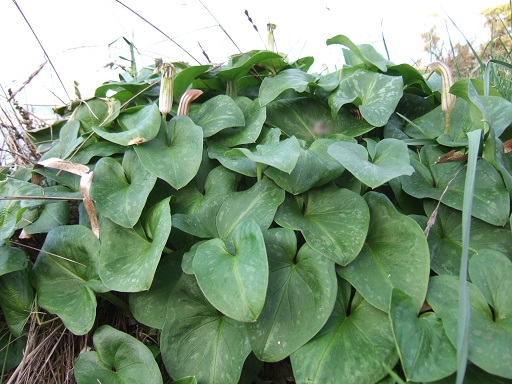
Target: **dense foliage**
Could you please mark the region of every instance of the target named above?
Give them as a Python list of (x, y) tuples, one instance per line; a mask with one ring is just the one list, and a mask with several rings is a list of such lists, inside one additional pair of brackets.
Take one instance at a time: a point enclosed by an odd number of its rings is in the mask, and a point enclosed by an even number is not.
[[(469, 312), (467, 379), (483, 377), (487, 383), (512, 379), (512, 236), (509, 223), (512, 188), (512, 161), (503, 143), (511, 134), (512, 104), (480, 81), (463, 79), (453, 84), (436, 73), (429, 78), (407, 64), (395, 65), (367, 45), (356, 45), (340, 34), (327, 42), (343, 46), (345, 66), (329, 74), (310, 74), (311, 56), (290, 63), (272, 51), (254, 51), (233, 57), (221, 66), (190, 66), (179, 63), (144, 69), (134, 77), (127, 73), (118, 81), (101, 85), (92, 99), (79, 101), (60, 111), (63, 119), (47, 129), (30, 132), (43, 157), (30, 172), (15, 172), (0, 183), (0, 209), (0, 304), (9, 330), (2, 340), (19, 338), (38, 309), (56, 315), (76, 336), (94, 332), (92, 349), (79, 355), (73, 370), (78, 383), (160, 383), (163, 379), (157, 363), (162, 360), (169, 375), (179, 383), (252, 383), (264, 363), (290, 361), (296, 383), (392, 383), (401, 379), (417, 382), (453, 382), (456, 370), (460, 307)], [(97, 295), (117, 304), (128, 321), (135, 321), (159, 335), (157, 343), (143, 342), (108, 325), (97, 324)], [(475, 182), (469, 248), (463, 238), (468, 180)], [(38, 256), (31, 260), (16, 244), (34, 234), (46, 234)], [(469, 253), (469, 307), (459, 303), (460, 272), (466, 269), (464, 249)], [(16, 367), (23, 337), (0, 353), (6, 370)]]

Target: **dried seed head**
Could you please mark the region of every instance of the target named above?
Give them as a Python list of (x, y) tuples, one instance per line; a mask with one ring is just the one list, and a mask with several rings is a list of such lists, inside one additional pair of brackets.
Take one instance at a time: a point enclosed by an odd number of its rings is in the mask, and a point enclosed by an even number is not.
[(159, 109), (165, 119), (167, 115), (171, 110), (173, 102), (173, 90), (174, 76), (176, 72), (175, 67), (170, 63), (164, 63), (161, 68), (162, 77), (160, 86)]

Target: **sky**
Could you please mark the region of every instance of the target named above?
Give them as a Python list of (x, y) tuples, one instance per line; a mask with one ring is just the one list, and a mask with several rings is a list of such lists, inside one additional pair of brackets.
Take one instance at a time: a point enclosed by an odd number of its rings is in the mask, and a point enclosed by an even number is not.
[[(48, 62), (17, 97), (19, 103), (33, 105), (61, 105), (75, 98), (73, 82), (77, 80), (83, 98), (91, 97), (96, 87), (109, 80), (116, 80), (120, 71), (107, 67), (109, 63), (129, 64), (119, 56), (130, 58), (128, 46), (122, 38), (132, 41), (137, 50), (136, 54), (138, 66), (151, 65), (158, 56), (166, 61), (185, 61), (191, 64), (206, 63), (203, 49), (213, 63), (224, 63), (230, 55), (254, 49), (265, 49), (267, 23), (276, 24), (275, 37), (277, 50), (287, 55), (290, 61), (306, 56), (315, 56), (313, 71), (339, 68), (343, 64), (341, 46), (326, 46), (326, 40), (339, 34), (347, 35), (355, 44), (372, 44), (382, 55), (386, 55), (382, 41), (384, 36), (391, 61), (397, 64), (403, 63), (414, 64), (419, 58), (426, 65), (431, 59), (423, 53), (421, 34), (436, 24), (443, 34), (448, 29), (453, 42), (463, 41), (462, 35), (449, 20), (448, 15), (469, 40), (478, 43), (489, 38), (483, 28), (483, 17), (478, 14), (485, 8), (506, 2), (508, 0), (428, 0), (354, 0), (316, 0), (309, 2), (282, 0), (144, 0), (87, 0), (0, 0), (0, 23), (3, 32), (0, 38), (0, 101), (8, 89), (17, 90), (46, 59), (45, 55), (17, 6), (19, 7), (35, 32), (53, 65)], [(186, 49), (186, 53), (157, 30), (123, 6), (120, 1), (138, 13)], [(256, 32), (246, 16), (246, 10), (261, 34)]]

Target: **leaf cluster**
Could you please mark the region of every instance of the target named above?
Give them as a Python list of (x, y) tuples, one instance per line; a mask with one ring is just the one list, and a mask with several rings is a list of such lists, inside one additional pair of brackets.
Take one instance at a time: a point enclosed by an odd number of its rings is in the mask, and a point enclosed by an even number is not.
[[(186, 116), (178, 114), (176, 101), (166, 119), (159, 113), (159, 74), (149, 70), (98, 87), (95, 98), (81, 102), (49, 129), (32, 132), (32, 138), (42, 154), (41, 163), (30, 171), (43, 181), (35, 185), (26, 172), (10, 175), (0, 182), (0, 196), (25, 198), (0, 200), (0, 305), (8, 328), (3, 337), (18, 337), (24, 332), (35, 306), (58, 317), (76, 336), (94, 332), (92, 350), (80, 354), (73, 370), (78, 383), (163, 383), (157, 360), (178, 383), (250, 383), (260, 374), (262, 364), (289, 360), (297, 383), (366, 383), (391, 383), (399, 376), (413, 382), (446, 382), (457, 369), (458, 290), (463, 242), (461, 231), (469, 132), (481, 130), (482, 151), (477, 159), (470, 241), (469, 288), (470, 300), (469, 355), (467, 378), (482, 377), (489, 382), (511, 379), (512, 330), (512, 234), (509, 227), (512, 190), (512, 163), (506, 147), (512, 121), (512, 104), (493, 90), (488, 94), (480, 81), (463, 79), (453, 85), (451, 91), (457, 98), (451, 117), (451, 130), (445, 134), (445, 117), (437, 86), (409, 64), (393, 65), (367, 44), (357, 45), (341, 34), (326, 42), (342, 46), (346, 64), (335, 73), (310, 74), (311, 57), (290, 63), (272, 51), (253, 51), (234, 57), (221, 67), (178, 65), (174, 80), (173, 99), (178, 102), (191, 89), (203, 91)], [(155, 333), (155, 342), (142, 342), (103, 323), (96, 329), (98, 296), (118, 304), (127, 319)], [(32, 234), (45, 238), (38, 255), (30, 259), (13, 241)], [(2, 350), (7, 370), (16, 366), (17, 355)], [(81, 172), (52, 169), (55, 157)], [(96, 213), (83, 204), (90, 193)], [(83, 173), (93, 177), (85, 194)]]

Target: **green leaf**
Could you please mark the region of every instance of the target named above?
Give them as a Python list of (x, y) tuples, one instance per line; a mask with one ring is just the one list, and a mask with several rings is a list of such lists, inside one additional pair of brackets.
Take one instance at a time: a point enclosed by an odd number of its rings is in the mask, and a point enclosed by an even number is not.
[[(438, 146), (427, 145), (421, 149), (419, 159), (411, 155), (411, 165), (417, 170), (410, 176), (401, 176), (402, 188), (406, 193), (418, 199), (428, 198), (439, 200), (443, 194), (442, 203), (461, 211), (462, 207), (466, 172), (465, 165), (458, 162), (447, 162), (435, 164), (439, 157), (446, 153)], [(489, 163), (483, 159), (479, 159), (477, 163), (473, 205), (472, 212), (473, 216), (496, 226), (503, 226), (507, 221), (510, 207), (509, 194), (498, 171)]]
[(209, 69), (211, 68), (211, 63), (206, 65), (201, 65), (188, 67), (183, 69), (177, 73), (174, 79), (173, 88), (173, 100), (179, 101), (184, 93), (190, 86), (194, 79), (203, 74)]
[(272, 167), (266, 169), (264, 173), (275, 182), (278, 186), (295, 195), (305, 192), (314, 187), (323, 185), (337, 178), (343, 172), (344, 167), (327, 152), (328, 148), (335, 141), (328, 139), (316, 139), (309, 147), (305, 146), (300, 148), (300, 153), (296, 165), (291, 173), (287, 173)]
[(265, 239), (270, 271), (267, 295), (262, 312), (255, 322), (246, 324), (247, 330), (253, 351), (259, 360), (275, 362), (284, 359), (308, 341), (323, 327), (331, 313), (336, 299), (337, 285), (334, 263), (313, 250), (306, 244), (297, 252), (297, 240), (294, 232), (290, 230), (281, 228), (267, 230)]
[(227, 197), (220, 207), (215, 218), (215, 223), (220, 239), (227, 239), (238, 225), (244, 221), (253, 220), (259, 225), (262, 231), (268, 229), (272, 223), (277, 210), (284, 199), (285, 192), (274, 184), (269, 178), (264, 178), (245, 191), (233, 193)]
[[(15, 226), (26, 207), (31, 205), (36, 206), (41, 203), (41, 201), (35, 200), (27, 203), (19, 200), (0, 200), (0, 239), (10, 238), (13, 234), (15, 230)], [(31, 183), (12, 178), (8, 178), (0, 182), (0, 197), (29, 196), (43, 196), (43, 190), (41, 187)]]
[(166, 307), (170, 294), (178, 281), (182, 273), (181, 266), (181, 258), (174, 253), (161, 258), (154, 276), (150, 289), (146, 291), (131, 293), (129, 297), (129, 302), (130, 308), (135, 319), (139, 322), (153, 328), (162, 329), (165, 321), (165, 311), (161, 310)]
[(279, 128), (288, 136), (296, 136), (298, 139), (310, 142), (318, 138), (326, 137), (338, 133), (344, 133), (344, 128), (338, 118), (332, 116), (329, 108), (323, 103), (314, 99), (303, 97), (304, 98), (284, 99), (275, 101), (267, 106), (267, 124)]
[(91, 188), (91, 195), (96, 204), (96, 208), (101, 215), (110, 219), (118, 225), (129, 228), (133, 227), (139, 219), (147, 199), (156, 181), (156, 177), (145, 169), (134, 151), (129, 149), (125, 153), (123, 159), (122, 164), (110, 157), (103, 157), (97, 163), (94, 169), (94, 177)]
[(53, 228), (67, 224), (70, 216), (70, 205), (66, 200), (57, 202), (45, 204), (37, 219), (31, 224), (24, 227), (24, 231), (28, 234), (45, 233), (49, 232)]
[(196, 276), (199, 285), (203, 293), (210, 303), (222, 313), (236, 320), (246, 322), (256, 321), (262, 309), (266, 295), (269, 273), (265, 245), (261, 231), (259, 227), (254, 220), (241, 222), (234, 230), (231, 236), (232, 245), (226, 244), (220, 239), (209, 240), (198, 246), (193, 262), (193, 271)]
[(374, 192), (370, 192), (365, 195), (365, 199), (370, 209), (370, 223), (367, 237), (359, 256), (351, 263), (345, 267), (337, 269), (340, 276), (349, 281), (368, 302), (383, 311), (388, 312), (393, 288), (398, 288), (407, 293), (412, 298), (419, 312), (426, 295), (430, 270), (430, 257), (427, 243), (423, 231), (414, 220), (398, 212), (385, 195)]
[(353, 304), (349, 314), (347, 315), (348, 302), (346, 298), (342, 297), (342, 290), (338, 289), (338, 297), (333, 312), (326, 324), (314, 338), (291, 355), (292, 366), (296, 381), (302, 383), (337, 383), (340, 377), (345, 384), (375, 383), (388, 374), (384, 366), (393, 367), (398, 359), (389, 319), (385, 313), (377, 309), (364, 300)]
[(259, 101), (261, 106), (265, 106), (277, 98), (280, 94), (289, 89), (293, 89), (297, 92), (301, 93), (305, 91), (309, 86), (318, 87), (315, 83), (316, 77), (301, 70), (292, 68), (280, 72), (277, 76), (264, 78), (259, 90)]
[(256, 163), (266, 164), (289, 174), (291, 173), (295, 166), (299, 157), (301, 148), (298, 140), (293, 136), (276, 143), (261, 144), (256, 146), (256, 151), (254, 152), (246, 148), (236, 148), (226, 153), (227, 156), (234, 155), (241, 153), (251, 160)]
[(380, 127), (385, 125), (396, 108), (403, 94), (403, 81), (401, 77), (389, 76), (360, 69), (343, 77), (336, 91), (329, 96), (329, 103), (333, 114), (337, 114), (341, 107), (346, 104), (355, 104), (358, 108), (361, 115), (367, 122), (376, 127)]
[[(250, 177), (257, 178), (257, 166), (256, 162), (249, 158), (245, 153), (238, 149), (231, 149), (213, 141), (208, 143), (208, 154), (209, 158), (217, 160), (221, 164), (228, 169), (237, 173)], [(250, 151), (246, 149), (246, 151)]]
[(27, 267), (27, 257), (23, 251), (18, 248), (1, 245), (0, 248), (0, 276), (12, 272), (24, 269)]
[(98, 135), (107, 140), (120, 145), (126, 146), (140, 143), (141, 142), (152, 140), (159, 133), (160, 124), (162, 119), (158, 108), (156, 104), (150, 104), (142, 108), (135, 107), (135, 108), (126, 110), (121, 114), (117, 120), (119, 124), (108, 127), (102, 126), (93, 126), (92, 128)]
[(230, 61), (217, 72), (218, 76), (222, 79), (235, 82), (242, 76), (248, 73), (253, 67), (256, 64), (262, 63), (266, 61), (277, 60), (283, 61), (283, 58), (278, 53), (267, 51), (256, 51), (233, 57)]
[(121, 106), (120, 102), (113, 98), (95, 98), (81, 102), (83, 103), (74, 111), (74, 118), (80, 122), (85, 132), (89, 132), (96, 126), (108, 126), (112, 121), (118, 117)]
[(245, 126), (245, 120), (243, 112), (233, 99), (225, 95), (219, 95), (210, 99), (201, 105), (200, 110), (192, 110), (190, 113), (190, 117), (196, 125), (200, 126), (203, 130), (203, 136), (206, 138), (211, 136), (227, 128), (240, 127)]
[(33, 310), (34, 292), (29, 280), (29, 274), (28, 269), (23, 269), (0, 276), (0, 303), (4, 317), (13, 336), (18, 337), (23, 334), (25, 325)]
[(349, 190), (328, 187), (320, 189), (310, 190), (306, 196), (304, 205), (288, 195), (284, 202), (278, 209), (275, 220), (282, 227), (301, 231), (309, 246), (317, 252), (339, 264), (346, 265), (356, 258), (363, 245), (367, 232), (370, 219), (369, 211), (366, 203), (361, 196)]
[[(171, 230), (171, 214), (169, 204), (170, 198), (166, 198), (152, 207), (146, 219), (146, 223), (138, 222), (134, 228), (124, 228), (104, 217), (100, 224), (101, 244), (100, 275), (102, 280), (110, 289), (122, 292), (136, 292), (146, 290), (150, 288), (157, 266)], [(141, 224), (145, 224), (144, 229)]]
[(326, 43), (327, 45), (338, 44), (345, 46), (350, 49), (350, 52), (357, 56), (360, 62), (374, 66), (383, 72), (386, 72), (388, 66), (393, 65), (390, 61), (383, 58), (371, 45), (367, 44), (355, 45), (346, 35), (338, 35), (329, 39), (328, 39)]
[(266, 108), (261, 106), (258, 99), (252, 100), (246, 97), (239, 97), (234, 100), (238, 106), (242, 111), (244, 116), (245, 124), (244, 126), (224, 129), (216, 134), (215, 141), (225, 146), (230, 147), (245, 144), (255, 143), (259, 136), (266, 118)]
[(8, 372), (13, 369), (17, 367), (21, 362), (24, 356), (24, 351), (26, 347), (27, 341), (27, 337), (15, 337), (9, 332), (4, 329), (4, 332), (0, 333), (0, 360), (2, 363), (3, 372)]
[(176, 189), (180, 189), (189, 183), (196, 175), (199, 169), (201, 163), (203, 147), (203, 137), (201, 128), (194, 124), (192, 120), (185, 116), (178, 116), (167, 122), (161, 120), (162, 125), (156, 138), (149, 142), (135, 146), (135, 150), (145, 168), (154, 175), (164, 180)]
[(427, 382), (441, 379), (455, 372), (457, 359), (456, 350), (447, 338), (441, 321), (434, 312), (427, 312), (418, 317), (417, 306), (414, 300), (410, 296), (395, 287), (392, 292), (389, 314), (396, 343), (404, 372), (408, 381)]
[(486, 299), (488, 304), (494, 309), (493, 317), (496, 323), (506, 326), (511, 324), (510, 318), (512, 317), (512, 262), (503, 254), (497, 251), (486, 249), (482, 249), (473, 256), (469, 264), (469, 273), (472, 281), (480, 290)]
[(204, 195), (192, 187), (178, 191), (176, 199), (173, 199), (173, 225), (177, 228), (185, 232), (200, 238), (213, 238), (218, 237), (215, 220), (219, 208), (227, 197), (234, 192), (236, 185), (236, 174), (219, 165), (209, 173), (206, 181)]
[(93, 338), (94, 351), (82, 352), (75, 362), (74, 373), (78, 384), (96, 384), (100, 383), (119, 384), (131, 383), (135, 384), (152, 383), (159, 384), (163, 382), (160, 371), (151, 351), (141, 342), (133, 337), (107, 325), (102, 325), (95, 332)]
[(84, 147), (70, 160), (76, 163), (85, 164), (89, 164), (94, 157), (108, 157), (114, 154), (124, 153), (126, 147), (107, 141), (100, 141)]
[[(362, 145), (354, 143), (341, 141), (334, 143), (329, 147), (327, 152), (338, 161), (359, 180), (372, 188), (375, 188), (394, 178), (404, 175), (410, 175), (414, 172), (414, 168), (410, 164), (409, 156), (407, 146), (403, 141), (391, 138), (387, 138), (380, 141), (376, 144), (374, 150), (369, 153)], [(371, 162), (367, 159), (371, 157)]]
[[(438, 274), (459, 276), (461, 259), (462, 245), (462, 213), (458, 211), (441, 204), (437, 213), (435, 223), (430, 230), (428, 238), (429, 247), (431, 258), (431, 269)], [(477, 252), (484, 249), (491, 249), (512, 257), (512, 235), (510, 230), (492, 225), (472, 217), (471, 225), (469, 254), (471, 258)], [(424, 204), (426, 213), (430, 216), (435, 208), (437, 203), (427, 200)]]
[(59, 140), (53, 141), (52, 143), (53, 145), (51, 149), (43, 154), (39, 160), (39, 161), (54, 157), (64, 159), (71, 154), (71, 153), (79, 144), (83, 142), (83, 138), (79, 136), (80, 126), (80, 122), (77, 120), (68, 120), (60, 130), (59, 135)]
[(171, 295), (168, 305), (166, 320), (160, 339), (161, 353), (166, 369), (172, 377), (196, 376), (198, 383), (221, 384), (236, 384), (241, 374), (244, 361), (251, 351), (248, 338), (243, 324), (218, 313), (203, 295), (193, 276), (183, 275), (180, 281)]
[[(469, 360), (481, 368), (490, 373), (507, 378), (512, 379), (512, 370), (509, 363), (512, 352), (512, 334), (511, 317), (506, 318), (493, 316), (485, 297), (476, 284), (468, 283), (470, 303), (469, 346)], [(457, 341), (458, 308), (459, 302), (459, 279), (454, 276), (433, 276), (430, 282), (427, 300), (443, 323), (447, 335), (452, 344), (456, 345)], [(512, 296), (511, 285), (507, 283), (498, 289), (501, 296), (507, 298), (499, 304), (508, 305), (504, 308), (498, 307), (493, 309), (499, 313), (505, 314), (510, 312), (510, 300)], [(512, 279), (510, 261), (500, 257), (500, 266), (506, 268), (498, 278)], [(483, 267), (487, 268), (492, 264), (485, 262)], [(493, 274), (491, 269), (488, 274)]]
[(69, 330), (76, 335), (84, 335), (92, 328), (96, 314), (96, 301), (95, 292), (104, 292), (108, 290), (101, 281), (98, 274), (98, 266), (100, 258), (100, 243), (92, 231), (85, 227), (77, 225), (57, 227), (49, 232), (32, 270), (33, 283), (37, 291), (39, 305), (51, 313), (58, 315)]

